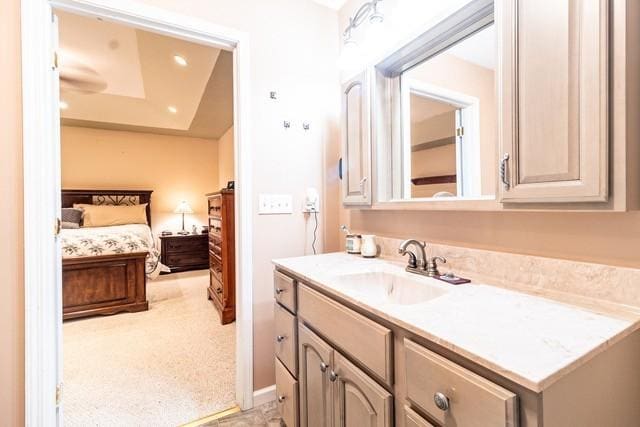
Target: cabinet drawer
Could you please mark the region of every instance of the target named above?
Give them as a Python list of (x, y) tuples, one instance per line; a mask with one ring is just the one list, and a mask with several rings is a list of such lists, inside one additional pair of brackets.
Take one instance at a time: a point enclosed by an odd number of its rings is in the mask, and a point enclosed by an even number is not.
[[(517, 426), (517, 395), (440, 356), (413, 342), (405, 339), (405, 372), (407, 384), (407, 398), (444, 426), (473, 426), (512, 427)], [(436, 393), (449, 405), (441, 409), (436, 406)]]
[(167, 242), (166, 247), (167, 252), (187, 252), (206, 251), (207, 245), (207, 238), (180, 238), (178, 239), (173, 239)]
[(208, 200), (208, 211), (210, 216), (219, 216), (221, 215), (222, 205), (222, 199), (221, 195), (217, 195), (217, 196), (210, 197)]
[(426, 420), (412, 409), (410, 407), (405, 405), (404, 410), (404, 419), (406, 427), (436, 427)]
[(275, 353), (282, 363), (288, 368), (290, 372), (297, 376), (297, 337), (296, 318), (276, 302), (275, 307)]
[(298, 284), (298, 315), (314, 329), (369, 369), (387, 384), (392, 385), (392, 331), (328, 298), (316, 291), (302, 284)]
[(219, 219), (213, 218), (209, 218), (209, 231), (210, 237), (214, 237), (213, 238), (217, 237), (221, 237), (222, 233), (222, 226), (223, 228), (222, 221)]
[(295, 280), (275, 270), (274, 275), (274, 296), (276, 301), (294, 313), (296, 313), (297, 308), (296, 301), (296, 287)]
[(298, 383), (277, 358), (275, 359), (276, 389), (277, 405), (278, 411), (283, 421), (287, 427), (298, 427)]
[(224, 278), (223, 271), (222, 260), (213, 253), (209, 252), (209, 263), (211, 272), (216, 279), (218, 281), (222, 283)]
[(170, 253), (166, 255), (166, 260), (168, 264), (172, 267), (179, 267), (196, 265), (207, 264), (208, 260), (206, 252), (204, 253), (196, 252), (198, 253)]
[(210, 272), (210, 287), (213, 292), (213, 294), (218, 301), (222, 303), (224, 295), (223, 294), (224, 292), (222, 284), (219, 280), (214, 270), (211, 267)]

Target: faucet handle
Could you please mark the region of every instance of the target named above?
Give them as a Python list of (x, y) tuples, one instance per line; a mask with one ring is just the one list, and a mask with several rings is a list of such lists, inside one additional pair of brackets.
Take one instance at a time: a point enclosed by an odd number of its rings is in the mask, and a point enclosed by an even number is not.
[(437, 276), (441, 275), (440, 274), (437, 267), (437, 262), (439, 261), (442, 263), (446, 263), (446, 259), (443, 257), (439, 256), (435, 256), (428, 259), (426, 267), (427, 272), (427, 276), (432, 277)]

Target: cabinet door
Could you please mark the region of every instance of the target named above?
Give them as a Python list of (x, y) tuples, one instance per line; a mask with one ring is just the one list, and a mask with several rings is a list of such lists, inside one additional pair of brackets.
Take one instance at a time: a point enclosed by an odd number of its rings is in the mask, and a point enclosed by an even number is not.
[(606, 201), (608, 194), (608, 0), (503, 0), (495, 3), (502, 57), (499, 65), (500, 97), (500, 197), (502, 202), (573, 202)]
[(329, 375), (333, 361), (333, 349), (301, 323), (299, 323), (298, 331), (299, 349), (299, 363), (300, 423), (301, 427), (330, 427), (332, 423), (332, 389)]
[(333, 398), (334, 427), (386, 427), (392, 425), (392, 395), (380, 386), (363, 372), (341, 355), (335, 351), (333, 371), (329, 374), (334, 383)]
[(365, 71), (344, 84), (342, 88), (342, 161), (343, 201), (344, 205), (371, 205), (371, 144), (369, 80), (367, 71)]

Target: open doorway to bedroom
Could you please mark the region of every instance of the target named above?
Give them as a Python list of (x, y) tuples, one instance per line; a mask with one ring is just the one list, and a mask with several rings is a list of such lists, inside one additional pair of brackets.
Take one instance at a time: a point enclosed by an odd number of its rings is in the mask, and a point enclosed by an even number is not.
[(179, 425), (235, 406), (236, 363), (235, 296), (235, 210), (233, 52), (94, 18), (57, 11), (59, 35), (61, 178), (62, 228), (61, 232), (62, 262), (64, 425)]

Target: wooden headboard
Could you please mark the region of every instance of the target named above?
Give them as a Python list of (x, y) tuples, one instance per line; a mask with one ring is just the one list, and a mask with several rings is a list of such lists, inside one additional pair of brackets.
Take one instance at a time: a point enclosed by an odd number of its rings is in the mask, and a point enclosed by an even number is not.
[(146, 211), (147, 223), (151, 228), (151, 211), (150, 207), (151, 201), (151, 194), (154, 190), (87, 190), (63, 189), (61, 192), (61, 204), (62, 208), (73, 207), (74, 203), (90, 204), (123, 205), (142, 204), (147, 202)]

